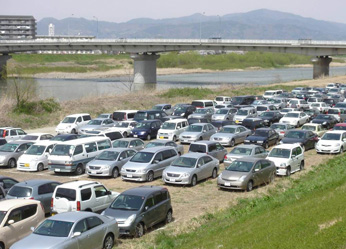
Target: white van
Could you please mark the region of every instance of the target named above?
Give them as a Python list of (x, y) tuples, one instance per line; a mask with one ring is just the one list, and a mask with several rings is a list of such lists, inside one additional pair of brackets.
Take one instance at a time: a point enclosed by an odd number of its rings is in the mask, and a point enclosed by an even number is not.
[(228, 96), (218, 96), (216, 97), (215, 97), (214, 101), (216, 104), (217, 105), (227, 104), (231, 104), (232, 98)]
[(191, 104), (192, 105), (196, 107), (197, 108), (203, 108), (210, 107), (214, 108), (214, 101), (212, 100), (193, 100)]
[(185, 119), (174, 119), (172, 120), (171, 120), (164, 122), (160, 129), (158, 130), (157, 139), (167, 139), (175, 141), (179, 138), (179, 135), (187, 129), (188, 125), (189, 125), (187, 120)]
[(112, 147), (111, 145), (111, 141), (109, 138), (101, 137), (88, 137), (62, 142), (56, 144), (48, 158), (49, 170), (56, 172), (73, 172), (77, 175), (82, 174), (85, 170), (86, 164), (93, 159), (100, 153), (104, 150)]
[(84, 113), (80, 114), (75, 114), (67, 116), (62, 120), (56, 128), (56, 133), (59, 134), (67, 134), (69, 133), (78, 134), (79, 130), (79, 128), (87, 124), (91, 119), (91, 118), (90, 114)]
[(283, 93), (283, 90), (267, 90), (269, 91), (265, 91), (264, 95), (263, 93), (263, 98), (267, 99), (270, 98), (274, 98), (278, 96)]
[(133, 120), (133, 119), (135, 115), (138, 111), (139, 110), (118, 110), (113, 113), (113, 120), (116, 121)]
[(31, 146), (30, 146), (28, 150), (26, 150), (24, 154), (20, 156), (17, 162), (17, 170), (22, 171), (41, 171), (45, 169), (48, 169), (48, 158), (49, 154), (52, 150), (57, 141), (44, 140), (36, 143)]

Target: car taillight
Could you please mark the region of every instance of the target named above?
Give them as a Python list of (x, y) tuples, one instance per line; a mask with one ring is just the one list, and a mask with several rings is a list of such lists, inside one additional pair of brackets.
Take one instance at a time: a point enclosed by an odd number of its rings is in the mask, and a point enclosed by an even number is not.
[(286, 132), (284, 131), (280, 131), (281, 134), (284, 134)]
[(34, 197), (30, 197), (29, 199), (31, 200), (35, 200)]
[(340, 116), (341, 113), (339, 111), (338, 115)]
[(124, 114), (124, 120), (127, 120), (126, 114)]
[(227, 155), (226, 156), (225, 154), (224, 159), (227, 159)]
[(6, 136), (6, 132), (8, 131), (4, 130), (3, 132), (3, 136), (5, 139)]
[(81, 209), (80, 201), (77, 201), (77, 211), (80, 211)]
[(54, 200), (55, 199), (51, 198), (51, 208), (53, 208)]

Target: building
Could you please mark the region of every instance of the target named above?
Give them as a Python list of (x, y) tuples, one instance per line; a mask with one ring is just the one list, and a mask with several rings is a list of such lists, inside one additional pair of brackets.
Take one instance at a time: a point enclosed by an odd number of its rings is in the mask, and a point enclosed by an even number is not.
[(55, 25), (51, 23), (50, 23), (48, 27), (48, 36), (54, 36), (55, 34)]
[(35, 39), (36, 37), (36, 21), (34, 17), (32, 16), (18, 16), (0, 15), (0, 40), (20, 40)]

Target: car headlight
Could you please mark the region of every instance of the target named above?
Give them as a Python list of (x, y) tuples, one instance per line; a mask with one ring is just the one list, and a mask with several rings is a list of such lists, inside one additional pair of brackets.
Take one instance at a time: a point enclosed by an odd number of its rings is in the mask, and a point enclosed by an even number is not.
[(146, 169), (140, 169), (135, 172), (139, 173), (146, 173)]
[(139, 134), (143, 135), (147, 132), (146, 131), (143, 131), (139, 132)]
[(111, 167), (108, 165), (104, 165), (103, 168), (105, 169), (109, 169)]
[(323, 122), (323, 125), (326, 125), (327, 123), (328, 122)]
[(189, 177), (191, 175), (189, 173), (186, 173), (182, 174), (182, 177)]
[(247, 175), (242, 175), (244, 176), (241, 176), (238, 180), (242, 182), (243, 181), (245, 180), (246, 176)]
[(181, 113), (180, 117), (181, 116), (184, 116), (185, 114), (186, 113)]
[(336, 146), (340, 146), (340, 143), (336, 143)]
[(281, 163), (280, 166), (282, 167), (286, 167), (288, 165), (285, 163)]
[(264, 143), (264, 141), (263, 140), (259, 140), (259, 141), (256, 142), (258, 143)]
[(218, 177), (219, 178), (221, 179), (222, 177), (222, 173), (220, 173)]
[(135, 220), (136, 216), (136, 214), (132, 214), (134, 215), (129, 216), (124, 223), (124, 225), (128, 226), (132, 224), (131, 223)]

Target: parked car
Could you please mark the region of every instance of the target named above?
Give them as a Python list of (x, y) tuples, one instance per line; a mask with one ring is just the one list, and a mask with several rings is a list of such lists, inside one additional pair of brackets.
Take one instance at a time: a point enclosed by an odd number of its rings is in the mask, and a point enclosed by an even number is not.
[(242, 123), (244, 119), (257, 117), (257, 112), (255, 108), (253, 107), (243, 107), (245, 108), (240, 108), (234, 117), (234, 120), (236, 124), (242, 124)]
[(332, 130), (334, 131), (329, 131), (325, 133), (317, 143), (315, 148), (316, 148), (317, 153), (341, 153), (345, 151), (346, 147), (346, 131), (340, 130)]
[(307, 88), (305, 87), (297, 87), (295, 88), (291, 91), (293, 94), (303, 93), (301, 92), (307, 92)]
[(159, 120), (146, 120), (138, 123), (136, 127), (131, 131), (131, 135), (136, 138), (139, 138), (148, 140), (148, 141), (156, 137), (161, 126), (162, 122)]
[(332, 98), (327, 98), (322, 101), (325, 102), (328, 106), (333, 107), (338, 103), (338, 101)]
[(281, 118), (279, 122), (282, 123), (287, 123), (296, 127), (300, 127), (302, 125), (308, 122), (309, 118), (309, 116), (303, 112), (295, 111), (294, 112), (290, 112), (286, 114)]
[(119, 233), (118, 223), (115, 219), (94, 213), (90, 212), (67, 212), (50, 217), (45, 220), (34, 230), (32, 234), (17, 242), (10, 249), (38, 249), (55, 248), (74, 249), (78, 248), (89, 249), (113, 248), (114, 241), (118, 239)]
[(171, 105), (169, 104), (158, 104), (152, 107), (154, 108), (151, 109), (155, 110), (159, 110), (164, 111), (167, 115), (171, 115), (173, 113), (173, 109)]
[(308, 124), (304, 124), (301, 128), (303, 130), (309, 130), (313, 132), (319, 137), (321, 137), (327, 130), (323, 128), (321, 124), (311, 123), (306, 123)]
[(288, 107), (293, 108), (297, 108), (299, 110), (304, 110), (309, 109), (309, 105), (305, 100), (301, 99), (291, 99), (288, 104)]
[(211, 100), (193, 100), (191, 104), (192, 105), (196, 107), (197, 109), (200, 108), (214, 108), (214, 102)]
[(160, 139), (168, 139), (174, 141), (174, 142), (178, 140), (180, 134), (186, 130), (188, 126), (188, 121), (185, 119), (173, 119), (175, 120), (171, 120), (164, 122), (158, 131), (157, 138)]
[(76, 134), (59, 134), (61, 135), (57, 135), (51, 138), (50, 141), (55, 141), (59, 142), (63, 141), (67, 141), (75, 139), (79, 138), (78, 137), (78, 135)]
[(264, 121), (260, 118), (248, 118), (243, 120), (242, 125), (247, 128), (253, 132), (257, 129), (260, 128), (265, 127)]
[(212, 135), (217, 131), (215, 127), (210, 124), (204, 123), (195, 123), (197, 124), (192, 124), (188, 126), (188, 128), (184, 132), (180, 134), (179, 138), (181, 143), (189, 143), (194, 142), (198, 140), (209, 140)]
[(227, 153), (227, 151), (219, 142), (211, 141), (202, 141), (204, 140), (200, 141), (194, 142), (190, 144), (188, 152), (202, 153), (207, 154), (219, 160), (220, 163), (223, 162), (224, 158)]
[(269, 153), (266, 159), (267, 159), (271, 161), (275, 164), (277, 171), (276, 169), (276, 174), (279, 175), (290, 176), (292, 172), (293, 173), (297, 171), (305, 169), (304, 168), (304, 152), (302, 148), (299, 144), (283, 144), (273, 147), (272, 149)]
[(307, 102), (310, 106), (312, 103), (323, 102), (323, 99), (319, 97), (313, 96), (315, 97), (309, 97), (307, 100)]
[(318, 140), (318, 136), (314, 133), (310, 131), (294, 129), (286, 132), (284, 137), (281, 141), (280, 143), (285, 144), (292, 144), (296, 143), (300, 144), (304, 151), (315, 148), (315, 145)]
[(86, 135), (81, 135), (80, 138), (84, 137), (83, 136), (87, 137), (91, 137), (91, 136), (108, 138), (112, 141), (123, 138), (123, 133), (118, 130), (117, 128), (113, 127), (104, 127), (97, 129), (88, 131), (84, 134)]
[(337, 119), (332, 115), (330, 114), (319, 114), (310, 122), (312, 123), (321, 124), (323, 128), (330, 129), (334, 127), (334, 125), (338, 123)]
[(181, 116), (183, 118), (188, 118), (189, 115), (193, 113), (196, 109), (197, 108), (193, 105), (188, 104), (184, 104), (179, 106), (173, 111), (172, 115), (177, 116)]
[(43, 140), (45, 141), (40, 141), (32, 145), (18, 158), (17, 163), (17, 170), (22, 171), (43, 171), (44, 169), (48, 169), (48, 156), (57, 142), (55, 141), (47, 140)]
[(127, 137), (131, 134), (132, 130), (136, 127), (138, 123), (135, 121), (117, 121), (119, 122), (115, 122), (114, 127), (113, 129), (117, 131), (122, 133), (122, 136), (126, 138)]
[[(2, 214), (0, 228), (0, 233), (1, 249), (10, 248), (17, 241), (22, 239), (27, 236), (32, 232), (30, 227), (35, 227), (41, 223), (45, 218), (45, 214), (42, 206), (39, 201), (33, 200), (15, 199), (11, 200), (0, 201), (0, 213)], [(25, 246), (22, 248), (26, 248)]]
[(211, 120), (212, 116), (214, 113), (214, 109), (210, 107), (206, 108), (200, 108), (196, 109), (196, 111), (188, 116), (188, 118), (203, 118), (209, 120)]
[(101, 113), (103, 114), (99, 114), (97, 118), (104, 119), (113, 119), (113, 113)]
[(265, 99), (277, 97), (278, 96), (282, 93), (284, 92), (281, 90), (267, 90), (269, 91), (265, 91), (263, 95), (263, 96)]
[(170, 165), (172, 161), (179, 157), (178, 153), (175, 148), (169, 147), (161, 147), (153, 147), (144, 149), (141, 151), (136, 153), (122, 168), (120, 172), (123, 180), (136, 181), (146, 181), (151, 182), (156, 178), (162, 176), (164, 169)]
[(120, 110), (113, 112), (112, 120), (113, 119), (115, 121), (127, 121), (133, 120), (135, 115), (138, 111), (139, 110)]
[(98, 182), (92, 181), (73, 181), (71, 182), (64, 183), (56, 187), (52, 196), (51, 203), (51, 210), (53, 214), (75, 211), (79, 211), (100, 212), (107, 208), (112, 202), (120, 193), (110, 191), (102, 184)]
[(22, 182), (20, 182), (12, 186), (12, 187), (8, 192), (6, 199), (30, 199), (37, 200), (41, 202), (44, 208), (46, 214), (51, 212), (51, 201), (54, 190), (57, 186), (61, 184), (60, 182), (50, 180), (38, 179), (33, 180), (29, 180)]
[(279, 135), (280, 139), (282, 139), (283, 138), (286, 131), (292, 129), (296, 128), (295, 127), (289, 124), (285, 123), (275, 123), (271, 125), (270, 128), (274, 129)]
[(71, 133), (76, 134), (79, 132), (79, 128), (84, 125), (88, 123), (91, 119), (90, 114), (84, 113), (80, 113), (82, 114), (75, 114), (67, 116), (62, 120), (56, 128), (56, 133), (58, 134), (62, 134)]
[(156, 110), (142, 110), (144, 111), (139, 111), (135, 114), (134, 119), (135, 121), (140, 122), (148, 120), (159, 120), (162, 122), (166, 121), (165, 118), (167, 115), (164, 111)]
[(137, 151), (144, 149), (144, 141), (138, 138), (124, 138), (116, 140), (112, 143), (112, 147), (115, 148), (131, 148)]
[(313, 119), (318, 115), (320, 114), (320, 111), (317, 109), (310, 109), (306, 110), (303, 112), (309, 116), (308, 122), (309, 122)]
[(36, 142), (42, 140), (49, 140), (53, 138), (53, 135), (52, 135), (48, 133), (30, 133), (32, 134), (28, 134), (21, 138), (20, 140), (25, 141), (29, 141)]
[(216, 96), (214, 100), (214, 102), (217, 104), (215, 105), (227, 104), (231, 104), (232, 98), (228, 96)]
[(280, 110), (287, 107), (288, 101), (286, 99), (282, 98), (277, 98), (273, 99), (270, 99), (268, 102), (276, 107), (277, 110)]
[(270, 128), (259, 128), (253, 134), (249, 136), (244, 140), (244, 144), (255, 144), (263, 146), (266, 150), (269, 146), (273, 145), (278, 144), (280, 139), (279, 136), (279, 135), (274, 129)]
[(188, 185), (195, 186), (198, 182), (202, 180), (210, 177), (215, 178), (217, 177), (217, 173), (219, 169), (219, 160), (215, 158), (205, 154), (201, 153), (188, 153), (176, 159), (170, 166), (165, 169), (162, 175), (162, 178), (165, 183), (183, 185)]
[(221, 130), (222, 128), (223, 127), (229, 125), (236, 125), (234, 121), (226, 120), (222, 121), (212, 121), (211, 124), (216, 128), (218, 129), (216, 130)]
[(210, 123), (211, 121), (210, 119), (204, 118), (188, 118), (187, 120), (189, 125), (197, 123)]
[(332, 130), (346, 130), (346, 123), (339, 123), (335, 125)]
[(252, 131), (243, 126), (237, 125), (229, 125), (223, 127), (216, 133), (210, 137), (211, 142), (212, 141), (216, 141), (223, 145), (232, 147), (236, 144), (241, 143), (243, 143), (247, 136), (251, 135)]
[(317, 103), (312, 103), (310, 106), (311, 109), (316, 109), (320, 111), (320, 113), (327, 113), (330, 107), (325, 103), (323, 102), (315, 102)]
[(237, 109), (235, 108), (221, 108), (223, 109), (219, 109), (211, 116), (212, 121), (223, 120), (232, 120), (233, 122), (234, 116), (237, 112)]
[(219, 188), (231, 189), (251, 191), (254, 187), (259, 186), (262, 184), (270, 183), (274, 181), (275, 177), (276, 168), (273, 162), (265, 159), (247, 157), (245, 158), (239, 159), (233, 162), (228, 166), (225, 169), (219, 176), (217, 180), (217, 184)]
[(86, 168), (86, 173), (90, 176), (110, 176), (114, 178), (118, 177), (120, 173), (122, 167), (137, 151), (133, 149), (125, 148), (110, 148), (102, 152), (91, 161), (87, 163)]
[(270, 104), (265, 104), (267, 105), (257, 105), (256, 107), (257, 115), (259, 115), (265, 112), (272, 111), (278, 110), (277, 109), (274, 105)]
[(98, 129), (102, 127), (113, 127), (115, 123), (114, 122), (112, 119), (105, 119), (97, 118), (91, 120), (86, 124), (80, 127), (78, 133), (81, 134), (85, 134), (89, 131), (97, 130)]
[(171, 198), (167, 188), (156, 186), (142, 186), (127, 190), (121, 193), (102, 214), (103, 215), (109, 217), (114, 217), (117, 221), (119, 225), (121, 235), (128, 235), (136, 237), (142, 237), (147, 229), (161, 222), (170, 223), (173, 219), (173, 209), (171, 203)]
[(0, 166), (6, 166), (12, 168), (16, 167), (18, 158), (33, 144), (33, 143), (34, 142), (17, 140), (12, 142), (4, 144), (5, 145), (0, 146)]
[(249, 144), (250, 145), (239, 145), (237, 146), (233, 149), (225, 156), (224, 163), (225, 166), (229, 166), (232, 162), (238, 159), (240, 159), (244, 157), (266, 158), (268, 154), (268, 153), (262, 146)]
[(274, 123), (279, 122), (282, 117), (282, 115), (277, 111), (266, 111), (268, 112), (264, 112), (259, 115), (258, 118), (261, 118), (266, 126), (270, 126)]
[(280, 110), (280, 114), (283, 115), (287, 114), (288, 112), (297, 111), (299, 110), (296, 108), (284, 108)]
[(5, 127), (0, 127), (0, 137), (6, 139), (6, 140), (8, 143), (13, 141), (18, 140), (25, 136), (27, 134), (21, 128)]
[(159, 139), (151, 141), (145, 145), (145, 148), (157, 147), (162, 146), (170, 146), (175, 148), (179, 155), (180, 155), (184, 154), (184, 146), (177, 143), (171, 140), (165, 139)]
[(257, 99), (255, 96), (251, 95), (246, 95), (242, 96), (236, 96), (232, 98), (232, 100), (231, 104), (236, 107), (240, 107), (246, 105), (250, 105)]
[(346, 118), (346, 110), (344, 109), (334, 108), (330, 108), (327, 113), (327, 114), (332, 115), (335, 117), (338, 122), (345, 122)]

